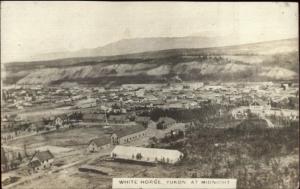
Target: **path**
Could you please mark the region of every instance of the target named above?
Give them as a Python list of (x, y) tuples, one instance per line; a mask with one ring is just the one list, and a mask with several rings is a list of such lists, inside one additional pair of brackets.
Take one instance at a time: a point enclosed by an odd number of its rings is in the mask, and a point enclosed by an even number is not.
[(275, 128), (274, 124), (267, 118), (264, 116), (260, 118), (266, 121), (269, 128)]

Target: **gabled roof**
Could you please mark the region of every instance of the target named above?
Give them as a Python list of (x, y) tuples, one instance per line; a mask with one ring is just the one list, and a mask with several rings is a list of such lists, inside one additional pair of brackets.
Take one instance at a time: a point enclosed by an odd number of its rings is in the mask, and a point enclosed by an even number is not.
[(266, 102), (260, 99), (255, 99), (255, 101), (250, 105), (253, 106), (264, 106), (268, 104), (268, 102)]
[(16, 114), (13, 114), (4, 116), (0, 117), (3, 119), (3, 118), (7, 118), (5, 119), (9, 122), (20, 121), (20, 116), (19, 116)]
[(49, 160), (54, 158), (54, 155), (48, 150), (46, 151), (39, 151), (34, 154), (32, 158), (36, 157), (38, 160), (43, 162), (44, 161)]

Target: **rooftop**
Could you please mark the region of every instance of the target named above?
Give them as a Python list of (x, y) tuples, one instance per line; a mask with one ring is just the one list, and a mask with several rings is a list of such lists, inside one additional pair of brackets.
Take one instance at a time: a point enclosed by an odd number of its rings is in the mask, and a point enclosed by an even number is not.
[(149, 148), (130, 146), (124, 146), (118, 145), (113, 149), (112, 153), (114, 153), (118, 155), (121, 154), (121, 156), (131, 158), (132, 156), (132, 154), (136, 154), (140, 153), (145, 157), (151, 157), (156, 158), (154, 157), (160, 158), (161, 156), (173, 158), (176, 157), (183, 155), (180, 151), (176, 150), (163, 149), (155, 148)]
[(54, 158), (54, 155), (48, 150), (46, 151), (39, 151), (34, 154), (32, 158), (35, 157), (37, 157), (38, 160), (43, 162), (44, 161), (49, 160)]

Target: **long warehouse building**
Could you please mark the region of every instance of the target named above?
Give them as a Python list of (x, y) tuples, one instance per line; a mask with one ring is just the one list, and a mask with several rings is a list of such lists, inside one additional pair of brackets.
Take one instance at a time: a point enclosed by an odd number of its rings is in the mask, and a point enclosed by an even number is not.
[(183, 157), (183, 153), (177, 150), (162, 149), (154, 148), (149, 148), (130, 146), (123, 146), (119, 145), (115, 147), (111, 153), (111, 157), (116, 160), (125, 160), (142, 162), (151, 163), (160, 163), (158, 162), (165, 163), (174, 164), (180, 161)]

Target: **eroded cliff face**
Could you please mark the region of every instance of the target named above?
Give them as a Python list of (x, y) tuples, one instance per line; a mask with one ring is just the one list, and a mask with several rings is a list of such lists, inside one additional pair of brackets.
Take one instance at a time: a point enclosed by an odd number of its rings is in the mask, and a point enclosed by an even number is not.
[(194, 80), (207, 81), (211, 80), (218, 81), (231, 81), (246, 80), (250, 81), (279, 80), (297, 80), (299, 75), (298, 48), (297, 43), (293, 40), (284, 40), (280, 41), (219, 48), (199, 49), (177, 49), (165, 51), (150, 52), (112, 57), (103, 57), (83, 58), (65, 59), (49, 61), (43, 61), (27, 63), (9, 63), (5, 70), (4, 82), (22, 84), (57, 84), (66, 81), (97, 84), (101, 84), (109, 82), (115, 83), (156, 82), (168, 82), (171, 78), (178, 77), (184, 80)]

